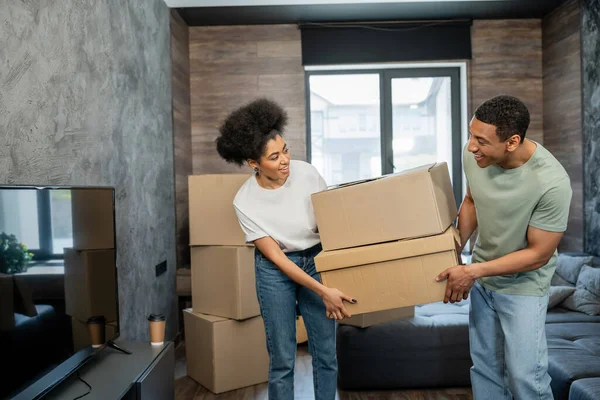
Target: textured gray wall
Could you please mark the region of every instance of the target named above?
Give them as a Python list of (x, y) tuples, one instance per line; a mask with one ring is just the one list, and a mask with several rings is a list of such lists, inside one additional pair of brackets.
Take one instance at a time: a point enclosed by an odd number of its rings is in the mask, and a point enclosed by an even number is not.
[[(125, 1), (71, 0), (0, 0), (0, 182), (24, 184), (107, 185), (116, 187), (116, 224), (121, 333), (125, 338), (148, 339), (146, 316), (152, 312), (165, 313), (168, 319), (167, 338), (173, 338), (176, 327), (175, 268), (175, 233), (173, 147), (171, 110), (171, 76), (169, 46), (169, 12), (162, 0), (129, 0)], [(154, 265), (166, 259), (168, 263), (168, 272), (156, 279)]]
[(585, 240), (584, 247), (585, 251), (600, 257), (600, 0), (584, 0), (582, 12), (582, 27), (581, 31), (582, 43), (583, 131), (584, 166), (584, 203), (585, 225)]

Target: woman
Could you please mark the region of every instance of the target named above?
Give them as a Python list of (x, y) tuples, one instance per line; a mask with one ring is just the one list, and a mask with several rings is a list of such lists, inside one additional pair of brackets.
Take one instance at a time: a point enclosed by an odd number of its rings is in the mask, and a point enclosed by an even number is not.
[(324, 180), (313, 166), (304, 162), (290, 159), (290, 153), (282, 135), (288, 116), (278, 104), (265, 99), (259, 99), (229, 114), (220, 128), (220, 137), (216, 140), (218, 153), (224, 160), (242, 166), (245, 162), (256, 172), (240, 188), (234, 200), (234, 206), (240, 224), (246, 235), (246, 241), (255, 245), (256, 289), (265, 328), (270, 363), (269, 378), (269, 399), (284, 400), (294, 398), (293, 380), (296, 349), (296, 302), (306, 325), (313, 362), (315, 400), (331, 400), (335, 398), (337, 378), (337, 362), (335, 350), (335, 321), (350, 316), (342, 301), (357, 302), (338, 290), (322, 285), (314, 263), (314, 257), (322, 250), (310, 196), (326, 188)]

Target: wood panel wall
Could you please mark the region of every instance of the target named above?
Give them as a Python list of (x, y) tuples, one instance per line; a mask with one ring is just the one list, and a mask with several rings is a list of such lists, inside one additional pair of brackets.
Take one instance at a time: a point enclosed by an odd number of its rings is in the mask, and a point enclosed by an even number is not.
[(528, 20), (474, 20), (472, 28), (472, 59), (470, 63), (471, 111), (486, 100), (500, 94), (508, 94), (519, 98), (528, 106), (531, 116), (531, 123), (527, 134), (528, 138), (543, 143), (544, 139), (543, 126), (542, 50), (542, 24), (540, 19)]
[(563, 165), (569, 174), (573, 191), (573, 198), (571, 204), (568, 229), (564, 236), (560, 247), (560, 251), (583, 251), (584, 216), (583, 209), (582, 118), (581, 89), (581, 45), (580, 41), (581, 15), (579, 0), (570, 0), (543, 19), (543, 78), (544, 100), (544, 144)]
[(170, 10), (171, 50), (173, 130), (174, 154), (175, 192), (176, 222), (177, 268), (190, 264), (189, 239), (189, 212), (188, 189), (188, 175), (192, 175), (191, 126), (190, 102), (189, 29), (187, 25), (175, 10)]
[(190, 64), (193, 174), (241, 172), (238, 167), (226, 163), (218, 155), (214, 142), (218, 135), (218, 127), (229, 112), (259, 97), (267, 97), (278, 102), (288, 111), (289, 121), (284, 136), (290, 147), (294, 159), (306, 160), (305, 101), (304, 73), (301, 61), (301, 49), (300, 32), (295, 25), (266, 25), (262, 26), (238, 26), (190, 27)]

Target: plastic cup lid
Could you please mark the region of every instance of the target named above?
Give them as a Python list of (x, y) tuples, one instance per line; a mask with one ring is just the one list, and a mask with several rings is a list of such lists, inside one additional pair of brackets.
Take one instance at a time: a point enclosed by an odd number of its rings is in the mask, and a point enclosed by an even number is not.
[(162, 314), (150, 314), (149, 318), (148, 316), (148, 321), (156, 322), (159, 321), (165, 321), (165, 316)]
[(106, 322), (106, 318), (104, 316), (100, 315), (101, 316), (93, 316), (89, 318), (88, 317), (87, 323), (97, 324), (104, 323)]

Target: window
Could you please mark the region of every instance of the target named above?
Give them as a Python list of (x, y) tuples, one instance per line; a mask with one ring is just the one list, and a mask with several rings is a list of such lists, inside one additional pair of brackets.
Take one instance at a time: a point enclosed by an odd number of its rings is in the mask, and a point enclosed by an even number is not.
[[(373, 176), (381, 175), (381, 164), (372, 163), (373, 158), (381, 158), (380, 115), (380, 78), (378, 74), (328, 74), (309, 76), (310, 94), (310, 108), (311, 116), (319, 114), (324, 121), (313, 130), (312, 125), (316, 118), (311, 117), (310, 125), (311, 161), (320, 172), (328, 184), (350, 181)], [(374, 122), (368, 125), (369, 120)]]
[(319, 171), (329, 185), (378, 176), (441, 161), (447, 162), (454, 186), (457, 203), (462, 199), (462, 177), (461, 158), (462, 154), (459, 67), (437, 68), (376, 69), (362, 70), (322, 71), (312, 70), (306, 72), (308, 103), (311, 116), (307, 122), (307, 145), (308, 159)]
[(61, 258), (65, 247), (72, 247), (73, 241), (71, 206), (71, 190), (23, 190), (1, 189), (0, 194), (0, 231), (10, 234), (14, 234), (20, 242), (24, 243), (34, 255), (34, 259), (39, 260)]
[(71, 215), (71, 190), (54, 190), (50, 192), (50, 206), (51, 222), (52, 254), (64, 254), (64, 248), (71, 248), (73, 244), (72, 213)]

